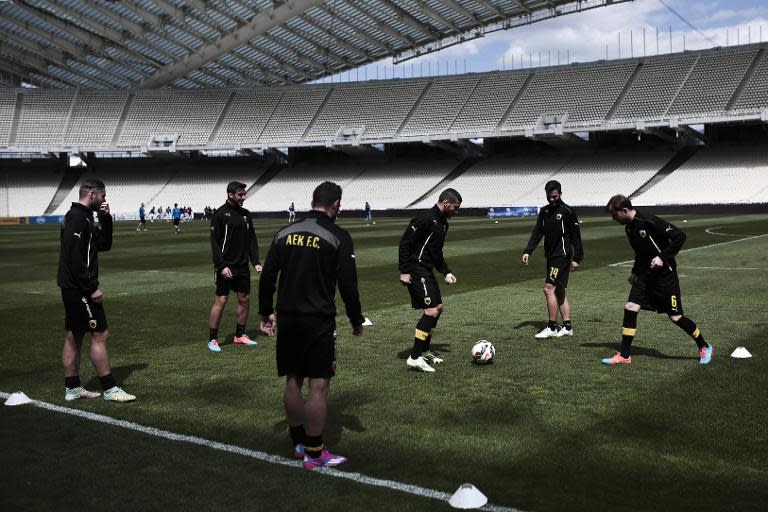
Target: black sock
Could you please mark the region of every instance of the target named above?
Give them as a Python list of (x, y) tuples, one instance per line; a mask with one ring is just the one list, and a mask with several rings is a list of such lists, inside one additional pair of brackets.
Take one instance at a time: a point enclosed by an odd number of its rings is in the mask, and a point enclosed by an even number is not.
[(324, 446), (322, 438), (322, 435), (318, 436), (305, 436), (305, 454), (313, 458), (317, 458), (321, 456)]
[(430, 343), (436, 329), (436, 326), (439, 319), (439, 314), (438, 317), (432, 317), (433, 319), (432, 323), (432, 327), (429, 332), (429, 334), (424, 344), (424, 351), (429, 351), (430, 349)]
[(572, 325), (570, 320), (564, 320), (563, 323), (563, 328), (570, 330), (572, 329)]
[(244, 324), (237, 324), (236, 327), (236, 336), (239, 337), (245, 335), (246, 325)]
[(416, 359), (421, 356), (422, 352), (425, 350), (426, 342), (430, 334), (429, 334), (435, 323), (433, 317), (423, 314), (417, 323), (415, 333), (414, 344), (411, 353), (411, 358)]
[(683, 316), (682, 318), (674, 323), (694, 339), (699, 349), (703, 348), (708, 346), (695, 323), (687, 317)]
[(116, 382), (114, 378), (110, 372), (109, 374), (99, 377), (101, 385), (103, 390), (108, 390), (116, 386)]
[(622, 333), (621, 356), (627, 358), (630, 356), (632, 340), (636, 334), (636, 330), (638, 312), (625, 309), (624, 312), (624, 316)]
[(296, 426), (289, 426), (289, 431), (291, 439), (294, 445), (300, 444), (301, 443), (305, 443), (306, 436), (303, 424)]
[(79, 376), (75, 376), (69, 377), (65, 377), (65, 387), (71, 389), (76, 388), (81, 386), (81, 382)]
[(218, 328), (210, 328), (209, 333), (209, 340), (212, 341), (217, 340), (218, 334)]
[(549, 320), (548, 323), (548, 328), (553, 331), (557, 330), (557, 321), (555, 320)]

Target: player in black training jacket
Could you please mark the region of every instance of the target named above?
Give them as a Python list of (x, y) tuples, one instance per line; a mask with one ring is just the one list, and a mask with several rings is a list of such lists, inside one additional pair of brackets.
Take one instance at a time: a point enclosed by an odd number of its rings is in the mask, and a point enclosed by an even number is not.
[(713, 349), (704, 339), (697, 325), (684, 315), (675, 258), (686, 240), (686, 234), (672, 224), (658, 217), (636, 210), (629, 199), (622, 195), (615, 195), (609, 201), (606, 208), (616, 222), (625, 225), (626, 234), (635, 253), (635, 261), (628, 281), (632, 285), (624, 310), (621, 350), (609, 358), (602, 359), (602, 363), (610, 365), (631, 363), (631, 345), (636, 332), (637, 318), (639, 310), (644, 309), (667, 314), (671, 321), (693, 338), (699, 350), (699, 364), (710, 364)]
[[(274, 237), (266, 258), (259, 286), (259, 311), (262, 317), (261, 331), (270, 336), (277, 330), (276, 356), (278, 375), (286, 377), (283, 401), (294, 447), (294, 458), (303, 458), (303, 466), (308, 469), (343, 464), (347, 458), (328, 452), (322, 438), (326, 415), (326, 401), (331, 379), (335, 374), (336, 305), (335, 300), (337, 283), (354, 336), (362, 336), (364, 319), (361, 312), (353, 244), (349, 233), (334, 223), (339, 211), (342, 192), (341, 187), (331, 182), (324, 182), (314, 190), (311, 210), (306, 218), (280, 229)], [(305, 404), (302, 395), (303, 381), (308, 378), (309, 396)], [(277, 289), (277, 306), (273, 309), (273, 295)]]
[[(88, 391), (82, 386), (79, 375), (81, 350), (85, 332), (91, 333), (90, 358), (97, 372), (103, 391), (103, 398), (109, 401), (126, 402), (135, 400), (135, 396), (127, 393), (117, 385), (111, 371), (107, 349), (109, 333), (105, 311), (102, 302), (103, 297), (98, 278), (98, 252), (110, 250), (112, 245), (113, 220), (106, 202), (106, 192), (104, 183), (96, 179), (88, 179), (79, 187), (79, 201), (73, 203), (64, 218), (60, 234), (60, 253), (57, 283), (61, 290), (65, 311), (65, 329), (67, 333), (62, 354), (65, 376), (65, 401), (98, 397), (99, 393)], [(95, 225), (93, 215), (96, 210), (99, 222)]]
[[(543, 236), (547, 270), (544, 287), (548, 313), (548, 326), (534, 336), (537, 338), (546, 338), (574, 335), (570, 315), (570, 307), (566, 294), (570, 271), (577, 270), (583, 258), (583, 249), (578, 218), (572, 208), (561, 200), (561, 184), (557, 181), (553, 180), (546, 183), (545, 188), (548, 204), (541, 209), (529, 241), (522, 257), (522, 262), (528, 266), (529, 258)], [(557, 324), (558, 310), (562, 316), (563, 324), (561, 329)]]
[(440, 316), (443, 310), (443, 305), (439, 287), (433, 273), (433, 267), (444, 275), (446, 283), (454, 284), (457, 280), (448, 267), (443, 256), (443, 247), (448, 228), (448, 220), (460, 207), (463, 198), (456, 190), (449, 188), (441, 193), (435, 206), (418, 214), (412, 218), (399, 243), (399, 267), (401, 284), (407, 285), (413, 308), (424, 310), (416, 325), (414, 344), (407, 362), (407, 368), (428, 372), (436, 371), (430, 364), (438, 364), (443, 361), (430, 348), (430, 343)]
[(246, 324), (249, 314), (250, 292), (250, 274), (249, 259), (257, 272), (261, 272), (262, 268), (259, 258), (258, 244), (250, 212), (242, 206), (246, 196), (246, 184), (232, 180), (227, 187), (227, 200), (211, 217), (211, 245), (214, 269), (215, 301), (211, 309), (208, 348), (213, 352), (221, 352), (218, 336), (218, 330), (223, 311), (228, 299), (229, 290), (236, 292), (238, 303), (236, 313), (236, 332), (232, 343), (252, 346), (257, 344), (246, 333)]

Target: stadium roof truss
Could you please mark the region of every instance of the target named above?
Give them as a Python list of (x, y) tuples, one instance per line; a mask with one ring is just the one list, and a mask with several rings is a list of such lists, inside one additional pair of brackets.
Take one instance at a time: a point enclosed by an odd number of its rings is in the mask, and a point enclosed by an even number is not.
[(390, 57), (397, 63), (478, 37), (492, 31), (503, 30), (557, 16), (632, 0), (197, 0), (0, 0), (0, 74), (12, 77), (11, 84), (25, 82), (51, 88), (126, 89), (171, 87), (186, 88), (272, 86), (304, 83)]

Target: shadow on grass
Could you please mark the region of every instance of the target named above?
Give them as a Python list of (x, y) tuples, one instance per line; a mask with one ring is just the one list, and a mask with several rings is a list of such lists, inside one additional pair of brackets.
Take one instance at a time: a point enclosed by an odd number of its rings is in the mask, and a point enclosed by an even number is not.
[[(437, 354), (446, 353), (451, 353), (450, 345), (446, 343), (431, 343), (429, 348)], [(397, 355), (398, 359), (405, 360), (409, 357), (411, 353), (411, 349), (409, 348), (398, 353)]]
[[(146, 363), (138, 363), (140, 364), (135, 364), (117, 367), (112, 367), (112, 374), (117, 382), (118, 386), (122, 386), (122, 383), (126, 382), (131, 375), (136, 371), (144, 370), (150, 366)], [(100, 382), (98, 376), (93, 376), (84, 387), (89, 389), (100, 388)]]
[(542, 330), (547, 327), (548, 323), (545, 321), (531, 321), (530, 320), (521, 322), (514, 326), (514, 329), (520, 329), (524, 327), (533, 326), (538, 331)]
[[(698, 360), (698, 356), (673, 356), (662, 353), (656, 349), (632, 346), (632, 356), (644, 356), (662, 359), (684, 360), (693, 359)], [(586, 347), (600, 347), (609, 348), (619, 352), (621, 346), (621, 342), (607, 342), (605, 343), (583, 343), (579, 346)]]

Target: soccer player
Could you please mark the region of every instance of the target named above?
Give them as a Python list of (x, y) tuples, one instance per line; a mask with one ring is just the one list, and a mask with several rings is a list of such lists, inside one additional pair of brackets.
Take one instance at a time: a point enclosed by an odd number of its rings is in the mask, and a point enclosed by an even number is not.
[[(573, 210), (562, 201), (561, 183), (552, 179), (544, 185), (548, 204), (541, 208), (531, 236), (522, 256), (522, 263), (527, 266), (531, 255), (543, 236), (547, 270), (544, 287), (548, 313), (548, 325), (534, 336), (539, 339), (574, 335), (570, 315), (570, 307), (566, 294), (570, 271), (577, 270), (583, 258), (583, 251), (578, 218)], [(562, 329), (557, 325), (558, 311), (563, 319)]]
[[(335, 291), (337, 284), (355, 336), (362, 336), (364, 319), (361, 312), (352, 239), (347, 231), (334, 224), (339, 211), (342, 192), (340, 185), (325, 181), (314, 190), (311, 211), (307, 217), (278, 231), (274, 237), (266, 258), (259, 286), (259, 310), (262, 317), (260, 328), (265, 334), (273, 336), (277, 327), (276, 355), (278, 375), (286, 377), (283, 401), (294, 449), (294, 457), (303, 459), (303, 466), (309, 469), (346, 463), (346, 457), (330, 453), (325, 447), (323, 437), (326, 415), (326, 403), (331, 378), (335, 375), (336, 365), (335, 349), (336, 325)], [(302, 394), (304, 379), (308, 380), (309, 395), (305, 403)], [(273, 301), (278, 275), (276, 317)]]
[[(106, 192), (104, 183), (96, 179), (88, 179), (79, 188), (79, 202), (74, 202), (65, 216), (60, 233), (60, 253), (57, 283), (60, 288), (65, 311), (65, 328), (67, 332), (62, 353), (65, 378), (65, 401), (99, 397), (100, 393), (89, 391), (82, 386), (79, 376), (81, 350), (85, 333), (91, 333), (90, 358), (97, 372), (103, 391), (103, 398), (108, 401), (127, 402), (137, 398), (118, 387), (111, 371), (107, 348), (109, 333), (105, 311), (102, 304), (103, 296), (98, 279), (98, 252), (110, 250), (112, 243), (113, 220), (106, 202)], [(92, 218), (94, 210), (98, 213), (99, 224), (95, 225)]]
[(287, 210), (289, 215), (288, 222), (291, 223), (295, 221), (295, 207), (294, 202), (291, 202), (291, 203)]
[(155, 207), (153, 206), (150, 211), (149, 214), (150, 222), (154, 222), (156, 214), (155, 211)]
[(211, 309), (208, 348), (213, 352), (221, 352), (218, 336), (218, 330), (224, 308), (227, 302), (230, 290), (236, 292), (238, 303), (236, 313), (237, 318), (236, 333), (233, 340), (234, 344), (253, 346), (258, 344), (246, 334), (246, 324), (249, 313), (250, 291), (250, 277), (249, 258), (257, 273), (263, 270), (259, 258), (258, 244), (250, 212), (242, 206), (246, 196), (246, 184), (232, 180), (227, 186), (227, 201), (213, 213), (211, 220), (211, 243), (214, 269), (215, 301)]
[(147, 230), (146, 225), (145, 206), (142, 202), (139, 211), (140, 223), (138, 227), (137, 226), (137, 231), (145, 231)]
[(436, 371), (431, 365), (444, 362), (429, 347), (439, 318), (444, 308), (439, 287), (432, 270), (434, 268), (444, 275), (446, 284), (455, 284), (456, 279), (446, 263), (443, 254), (443, 247), (448, 229), (448, 219), (459, 210), (462, 200), (461, 194), (449, 187), (441, 193), (435, 206), (428, 210), (421, 212), (412, 218), (399, 243), (399, 260), (400, 282), (407, 287), (411, 298), (412, 307), (424, 311), (416, 324), (415, 337), (411, 353), (406, 363), (407, 367), (418, 371), (431, 372)]
[(364, 219), (366, 223), (370, 224), (372, 220), (371, 208), (369, 202), (368, 203), (366, 200), (364, 209), (365, 215)]
[(631, 363), (631, 345), (636, 332), (638, 312), (643, 309), (667, 314), (671, 321), (693, 338), (699, 350), (699, 361), (702, 365), (711, 363), (713, 349), (704, 339), (700, 330), (695, 323), (684, 315), (675, 258), (686, 240), (685, 233), (672, 224), (660, 218), (635, 209), (629, 198), (622, 195), (615, 195), (609, 201), (606, 208), (616, 222), (625, 225), (626, 234), (635, 253), (634, 265), (628, 280), (631, 286), (629, 297), (624, 306), (624, 314), (621, 349), (609, 358), (602, 359), (602, 363), (610, 365)]
[(180, 222), (182, 213), (181, 214), (181, 209), (178, 208), (178, 204), (174, 202), (174, 206), (171, 214), (172, 218), (173, 224), (176, 234), (180, 234), (181, 230), (180, 226)]

